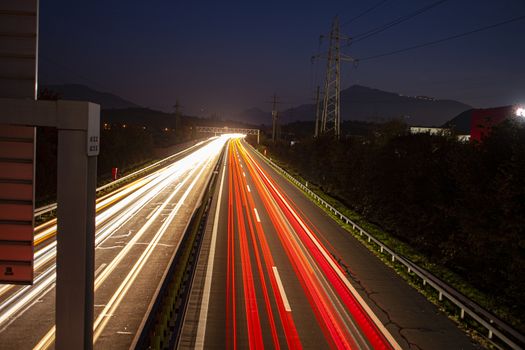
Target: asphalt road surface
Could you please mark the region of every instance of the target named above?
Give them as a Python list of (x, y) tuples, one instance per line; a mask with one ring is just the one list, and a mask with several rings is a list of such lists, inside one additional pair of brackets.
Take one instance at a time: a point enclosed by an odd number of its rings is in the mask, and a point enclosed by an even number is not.
[(450, 320), (320, 209), (302, 193), (264, 162), (262, 158), (240, 139), (230, 141), (221, 171), (212, 210), (216, 212), (210, 216), (181, 337), (178, 347), (195, 349), (294, 348), (324, 349), (331, 348), (372, 349), (469, 349), (478, 347)]
[[(177, 248), (188, 222), (226, 142), (226, 138), (215, 138), (196, 147), (172, 164), (119, 189), (97, 200), (95, 271), (95, 302), (94, 347), (102, 349), (128, 349), (136, 335), (157, 287), (173, 253)], [(55, 284), (56, 222), (51, 222), (38, 228), (35, 233), (36, 250), (35, 257), (35, 282), (33, 286), (22, 286), (0, 285), (0, 349), (43, 349), (53, 347), (55, 331), (54, 324)]]

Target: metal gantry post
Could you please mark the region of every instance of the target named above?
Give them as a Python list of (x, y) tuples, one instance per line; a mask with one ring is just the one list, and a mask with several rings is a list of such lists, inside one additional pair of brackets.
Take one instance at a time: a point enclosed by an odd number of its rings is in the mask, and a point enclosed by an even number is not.
[(58, 131), (57, 190), (57, 235), (56, 324), (56, 335), (55, 348), (59, 350), (80, 349), (92, 349), (93, 345), (94, 269), (95, 211), (96, 178), (97, 174), (97, 156), (99, 152), (99, 134), (100, 106), (92, 103), (71, 101), (39, 101), (19, 99), (0, 99), (0, 124), (56, 127)]
[(96, 156), (86, 156), (86, 132), (74, 130), (58, 130), (58, 159), (57, 228), (58, 232), (57, 249), (56, 317), (56, 349), (92, 349), (93, 344), (94, 271), (95, 223), (95, 203), (97, 160)]

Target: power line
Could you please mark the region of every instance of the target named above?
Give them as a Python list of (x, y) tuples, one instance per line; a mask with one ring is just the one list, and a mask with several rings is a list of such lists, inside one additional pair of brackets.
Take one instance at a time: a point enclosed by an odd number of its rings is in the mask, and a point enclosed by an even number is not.
[[(340, 25), (342, 27), (349, 24), (362, 17), (366, 15), (390, 0), (383, 0), (373, 5), (372, 6), (356, 16), (351, 18), (347, 21)], [(321, 45), (322, 39), (328, 34), (322, 34), (319, 39), (319, 45)]]
[(415, 17), (426, 12), (431, 9), (440, 5), (444, 3), (449, 0), (439, 0), (435, 2), (419, 9), (409, 14), (400, 17), (394, 20), (376, 28), (367, 31), (353, 37), (352, 44), (361, 41), (378, 34), (397, 25), (402, 23)]
[(390, 0), (382, 0), (364, 11), (358, 15), (350, 19), (342, 24), (341, 26), (344, 26), (349, 24), (362, 17), (371, 12), (377, 8)]
[(356, 59), (357, 62), (361, 62), (378, 58), (392, 55), (433, 45), (459, 38), (476, 33), (487, 30), (504, 25), (515, 22), (525, 19), (525, 15), (517, 17), (483, 27), (478, 28), (473, 30), (462, 33), (457, 34), (436, 40), (412, 46), (376, 55), (364, 57), (365, 58)]

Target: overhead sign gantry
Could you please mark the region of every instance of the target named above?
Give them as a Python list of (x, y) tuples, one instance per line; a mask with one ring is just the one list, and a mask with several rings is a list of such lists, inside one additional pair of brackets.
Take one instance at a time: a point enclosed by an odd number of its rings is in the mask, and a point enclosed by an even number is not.
[(198, 126), (197, 125), (196, 130), (196, 131), (202, 133), (212, 133), (216, 135), (219, 134), (226, 134), (235, 133), (249, 135), (256, 135), (257, 137), (257, 143), (259, 143), (260, 133), (260, 129), (240, 128), (220, 127)]

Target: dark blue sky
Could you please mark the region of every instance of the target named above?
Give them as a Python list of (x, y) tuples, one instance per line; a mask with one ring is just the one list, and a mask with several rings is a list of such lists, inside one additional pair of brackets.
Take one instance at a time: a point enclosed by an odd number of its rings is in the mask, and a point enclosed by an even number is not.
[[(317, 50), (319, 34), (329, 31), (333, 16), (338, 14), (343, 24), (380, 0), (328, 1), (168, 1), (92, 0), (88, 1), (40, 0), (40, 83), (81, 83), (102, 91), (111, 92), (145, 106), (168, 110), (178, 98), (187, 113), (203, 114), (218, 113), (224, 117), (254, 105), (268, 110), (270, 97), (275, 92), (282, 97), (284, 107), (311, 101), (315, 72), (309, 57)], [(343, 65), (343, 87), (359, 84), (408, 95), (425, 95), (458, 100), (479, 107), (525, 103), (525, 21), (519, 21), (501, 27), (430, 47), (364, 62), (356, 68), (350, 64)], [(382, 53), (463, 32), (525, 14), (525, 0), (449, 0), (425, 13), (348, 48), (344, 51), (356, 58)], [(370, 13), (343, 27), (342, 31), (352, 36), (360, 34), (434, 2), (436, 0), (390, 0)], [(318, 81), (324, 68), (323, 63), (318, 66)]]

